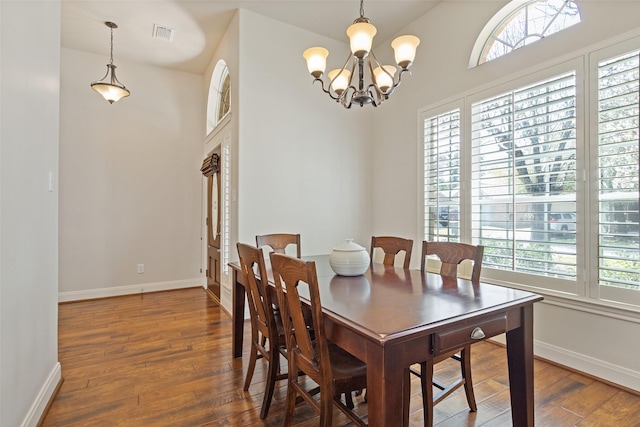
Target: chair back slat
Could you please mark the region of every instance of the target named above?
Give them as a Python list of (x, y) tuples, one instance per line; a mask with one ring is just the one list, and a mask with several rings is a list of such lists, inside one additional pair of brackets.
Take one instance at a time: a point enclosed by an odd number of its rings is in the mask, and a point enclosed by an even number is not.
[[(285, 255), (272, 252), (270, 256), (273, 274), (281, 310), (289, 357), (295, 357), (295, 360), (306, 374), (316, 381), (331, 376), (331, 369), (328, 348), (322, 315), (322, 311), (317, 279), (315, 262), (302, 260)], [(306, 287), (308, 291), (311, 314), (311, 319), (304, 314), (303, 303), (300, 296), (300, 287)], [(313, 331), (313, 340), (310, 332)]]
[(374, 252), (375, 248), (380, 248), (384, 253), (383, 265), (394, 266), (396, 257), (401, 251), (405, 251), (403, 267), (405, 268), (409, 268), (413, 244), (413, 240), (399, 237), (389, 236), (372, 236), (370, 255), (372, 263), (374, 258)]
[(425, 272), (426, 264), (426, 257), (429, 255), (437, 255), (441, 262), (440, 274), (444, 276), (456, 278), (459, 264), (465, 260), (469, 260), (473, 262), (471, 281), (478, 282), (480, 277), (484, 247), (480, 245), (472, 245), (464, 243), (452, 242), (433, 242), (423, 241), (421, 264), (421, 270)]
[(286, 248), (290, 245), (296, 245), (296, 257), (301, 259), (300, 234), (275, 233), (275, 234), (256, 235), (256, 243), (257, 247), (261, 248), (264, 246), (268, 246), (274, 253), (286, 254)]
[(247, 284), (247, 297), (251, 318), (260, 332), (265, 336), (270, 338), (277, 337), (277, 329), (274, 316), (273, 307), (273, 302), (271, 296), (264, 284), (263, 280), (266, 281), (267, 275), (263, 252), (261, 249), (242, 243), (237, 244), (240, 261), (241, 270)]

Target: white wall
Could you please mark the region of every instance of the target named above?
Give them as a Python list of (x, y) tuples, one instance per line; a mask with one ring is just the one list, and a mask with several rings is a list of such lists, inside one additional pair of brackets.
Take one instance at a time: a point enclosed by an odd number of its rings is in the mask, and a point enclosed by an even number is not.
[[(61, 70), (60, 135), (60, 300), (64, 301), (131, 293), (203, 285), (200, 217), (202, 182), (200, 169), (204, 133), (205, 95), (202, 76), (126, 62), (117, 62), (118, 77), (131, 91), (131, 96), (111, 105), (90, 89), (90, 82), (102, 78), (109, 58), (68, 49), (62, 49)], [(144, 264), (144, 274), (137, 274), (137, 264)]]
[[(231, 78), (231, 116), (229, 125), (231, 136), (231, 191), (236, 196), (231, 203), (231, 227), (230, 260), (237, 260), (236, 241), (255, 243), (255, 235), (278, 232), (300, 233), (302, 237), (302, 251), (305, 255), (328, 253), (332, 247), (351, 237), (367, 247), (370, 236), (370, 180), (371, 140), (370, 113), (368, 109), (345, 110), (323, 93), (308, 73), (301, 53), (308, 47), (321, 44), (329, 48), (338, 59), (348, 53), (348, 46), (298, 28), (240, 9), (230, 25), (205, 74), (207, 78), (206, 92), (213, 68), (220, 58), (227, 62)], [(229, 311), (231, 295), (230, 282), (222, 277), (221, 304)], [(221, 138), (215, 136), (205, 142), (204, 154), (209, 153)]]
[[(418, 204), (419, 200), (418, 132), (417, 115), (419, 110), (507, 78), (528, 69), (558, 58), (606, 39), (638, 28), (640, 2), (589, 1), (578, 3), (582, 13), (582, 23), (501, 58), (468, 70), (469, 57), (477, 36), (490, 18), (508, 2), (502, 1), (445, 1), (402, 31), (422, 38), (412, 75), (408, 77), (384, 107), (376, 111), (373, 123), (374, 135), (372, 211), (373, 233), (395, 233), (421, 241)], [(628, 338), (637, 334), (639, 317), (607, 315), (593, 307), (575, 310), (560, 300), (548, 297), (546, 302), (538, 303), (535, 312), (536, 354), (640, 391), (640, 369), (636, 356), (640, 350), (640, 340)], [(414, 254), (413, 265), (418, 266), (419, 252)], [(628, 333), (610, 333), (614, 330)]]
[[(58, 197), (58, 155), (60, 16), (60, 3), (56, 1), (1, 1), (0, 6), (0, 93), (0, 334), (1, 338), (0, 361), (0, 426), (35, 426), (61, 377), (57, 355)], [(49, 173), (54, 179), (49, 191)]]
[(255, 243), (255, 235), (278, 232), (300, 233), (302, 237), (302, 252), (307, 255), (326, 253), (346, 238), (352, 238), (367, 247), (370, 237), (370, 169), (372, 133), (370, 123), (370, 109), (357, 107), (346, 110), (323, 93), (308, 73), (302, 53), (308, 47), (324, 44), (331, 52), (328, 68), (341, 66), (349, 46), (248, 11), (240, 10), (239, 121), (238, 150), (239, 157), (238, 208), (239, 241)]

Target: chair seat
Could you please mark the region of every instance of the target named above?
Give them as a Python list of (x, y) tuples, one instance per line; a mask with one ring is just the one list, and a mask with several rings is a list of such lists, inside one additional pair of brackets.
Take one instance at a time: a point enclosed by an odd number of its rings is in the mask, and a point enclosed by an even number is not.
[[(366, 386), (366, 364), (343, 349), (335, 344), (329, 342), (329, 354), (331, 362), (331, 366), (334, 377), (334, 381), (336, 385), (336, 391), (346, 390), (350, 391), (358, 388), (361, 383), (363, 388)], [(341, 386), (339, 390), (338, 384)]]

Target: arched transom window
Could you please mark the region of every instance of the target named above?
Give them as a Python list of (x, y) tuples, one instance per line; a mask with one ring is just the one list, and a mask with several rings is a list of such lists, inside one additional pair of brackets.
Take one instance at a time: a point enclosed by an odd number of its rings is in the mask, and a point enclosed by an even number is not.
[(554, 33), (558, 32), (578, 23), (581, 21), (580, 14), (577, 4), (571, 0), (514, 0), (508, 4), (493, 17), (485, 27), (478, 38), (474, 47), (470, 61), (470, 68), (492, 60), (507, 54), (517, 49), (535, 42)]
[(230, 110), (230, 77), (227, 65), (224, 60), (220, 60), (215, 66), (211, 80), (209, 91), (207, 109), (207, 134), (209, 134)]

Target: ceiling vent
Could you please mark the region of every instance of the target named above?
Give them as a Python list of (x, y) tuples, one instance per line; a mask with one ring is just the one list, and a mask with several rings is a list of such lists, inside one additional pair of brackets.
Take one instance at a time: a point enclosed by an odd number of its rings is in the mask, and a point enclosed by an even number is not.
[(173, 41), (175, 30), (162, 25), (154, 24), (153, 33), (153, 38), (159, 39), (167, 41)]

